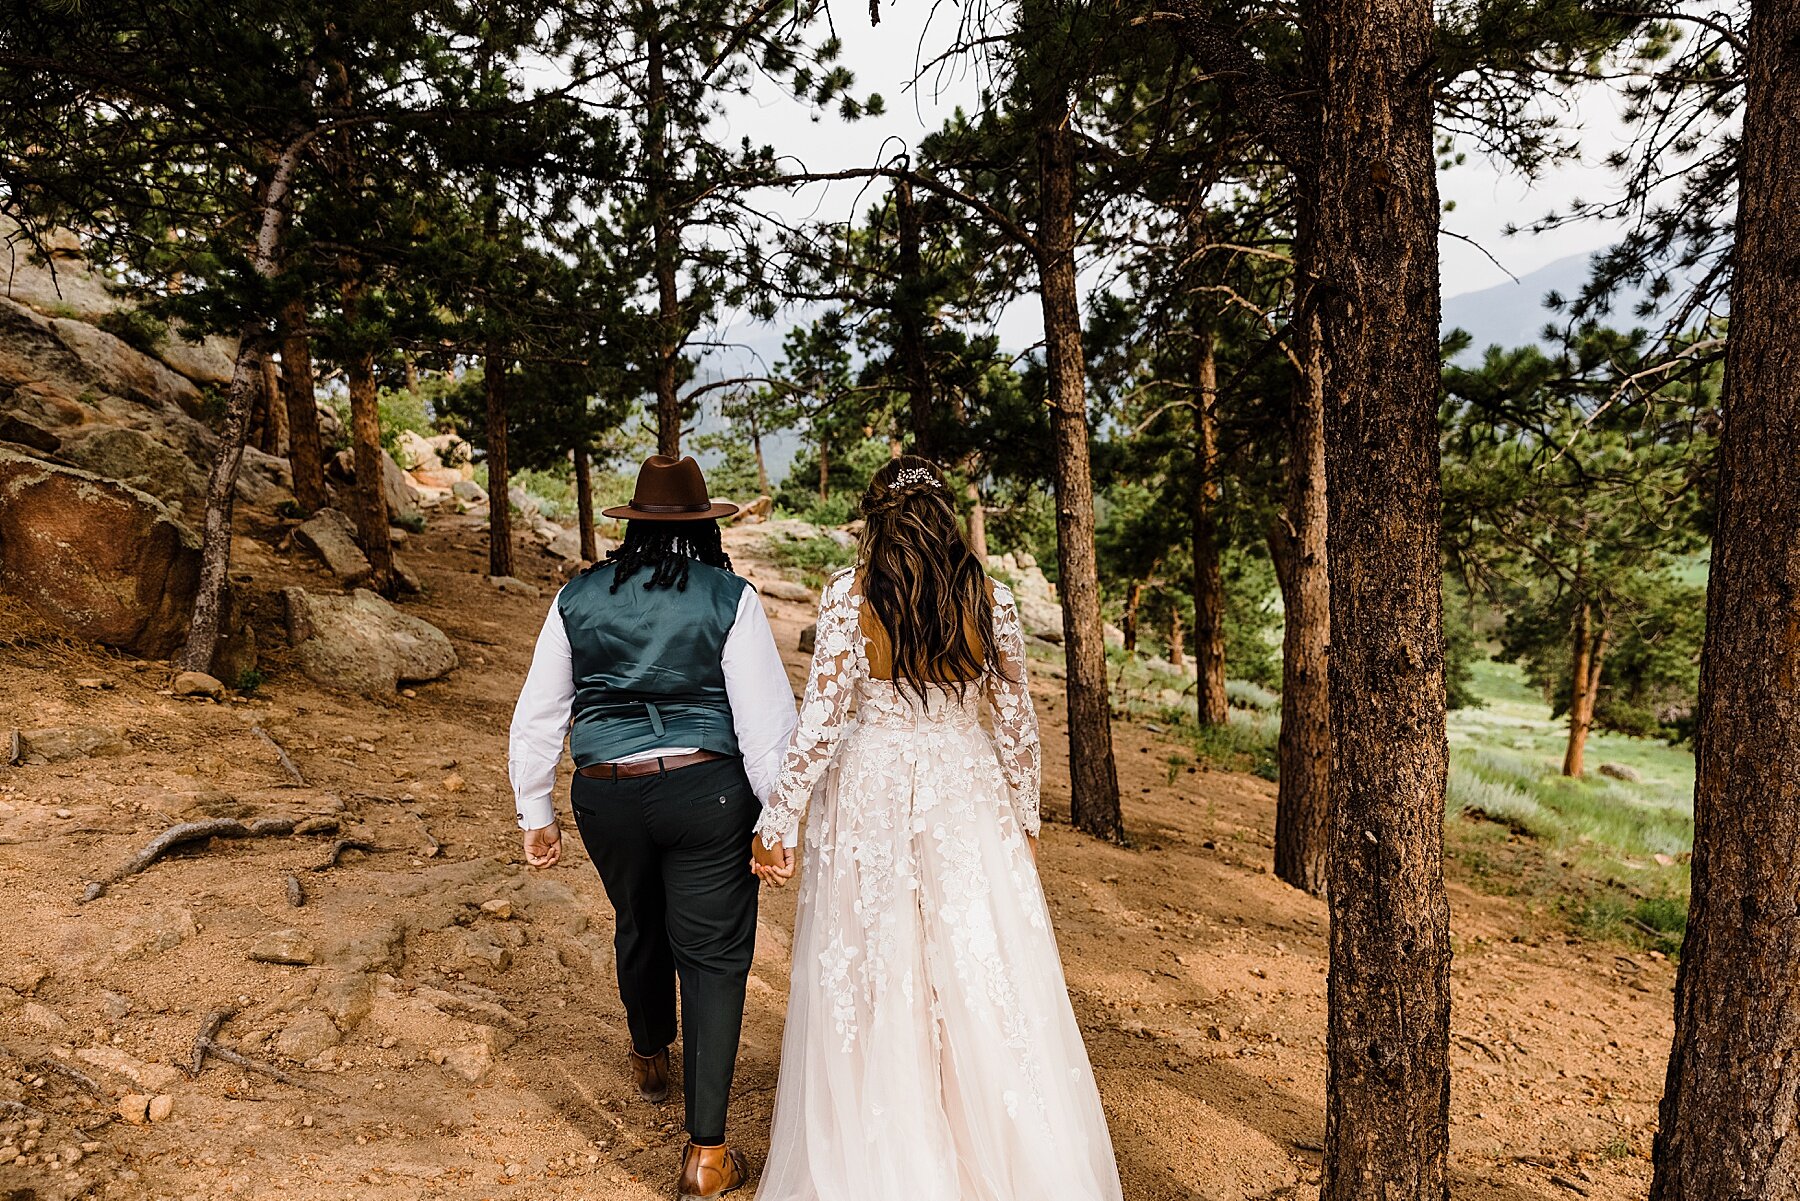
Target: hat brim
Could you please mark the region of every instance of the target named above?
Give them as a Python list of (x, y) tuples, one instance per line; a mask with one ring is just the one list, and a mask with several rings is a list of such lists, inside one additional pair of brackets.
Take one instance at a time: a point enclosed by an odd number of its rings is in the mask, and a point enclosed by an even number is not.
[(651, 512), (637, 509), (629, 505), (610, 507), (602, 510), (602, 516), (611, 519), (621, 519), (678, 522), (683, 521), (717, 520), (737, 515), (741, 510), (740, 505), (724, 502), (713, 502), (707, 509), (678, 512)]

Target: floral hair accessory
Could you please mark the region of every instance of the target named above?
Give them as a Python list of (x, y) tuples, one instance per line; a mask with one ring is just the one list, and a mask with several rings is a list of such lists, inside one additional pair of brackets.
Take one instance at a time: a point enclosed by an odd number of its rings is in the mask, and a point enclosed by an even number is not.
[(934, 473), (925, 467), (913, 466), (898, 471), (894, 477), (891, 486), (895, 489), (903, 489), (923, 485), (934, 487), (943, 486)]

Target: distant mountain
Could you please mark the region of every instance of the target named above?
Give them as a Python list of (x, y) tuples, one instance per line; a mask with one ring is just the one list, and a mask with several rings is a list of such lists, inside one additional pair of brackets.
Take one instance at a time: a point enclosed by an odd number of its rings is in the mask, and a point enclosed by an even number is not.
[(1512, 282), (1444, 298), (1442, 309), (1442, 329), (1461, 328), (1473, 337), (1469, 354), (1478, 358), (1489, 346), (1515, 347), (1540, 342), (1544, 326), (1560, 320), (1560, 315), (1544, 307), (1545, 296), (1553, 292), (1568, 296), (1575, 294), (1589, 278), (1589, 256), (1585, 253), (1559, 259)]

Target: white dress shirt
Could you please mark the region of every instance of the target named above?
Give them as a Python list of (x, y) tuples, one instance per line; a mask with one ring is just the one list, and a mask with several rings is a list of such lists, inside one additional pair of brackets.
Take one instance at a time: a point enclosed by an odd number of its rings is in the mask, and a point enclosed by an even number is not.
[[(722, 665), (733, 724), (747, 777), (759, 801), (766, 803), (780, 775), (782, 759), (797, 721), (794, 695), (759, 596), (753, 586), (745, 586), (722, 651)], [(519, 828), (528, 830), (549, 826), (555, 819), (553, 796), (557, 768), (571, 721), (576, 690), (570, 646), (558, 605), (553, 601), (536, 644), (533, 659), (512, 718), (509, 745), (509, 776), (515, 796)], [(619, 763), (695, 752), (696, 747), (659, 747), (621, 758)]]

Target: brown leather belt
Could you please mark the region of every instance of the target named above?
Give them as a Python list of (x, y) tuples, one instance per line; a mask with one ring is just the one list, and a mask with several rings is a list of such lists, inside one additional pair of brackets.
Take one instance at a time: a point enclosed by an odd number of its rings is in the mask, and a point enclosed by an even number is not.
[(611, 780), (641, 777), (732, 757), (718, 752), (701, 750), (690, 753), (619, 763), (600, 763), (577, 769), (580, 775), (591, 778)]

